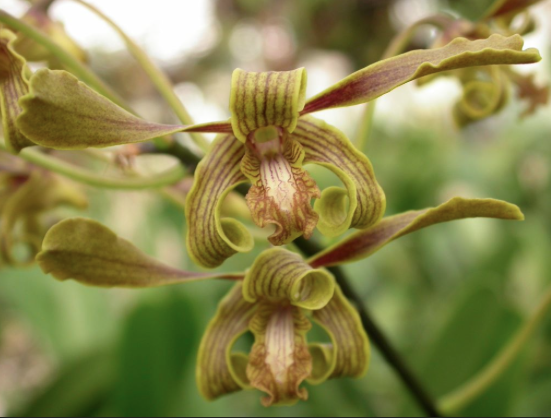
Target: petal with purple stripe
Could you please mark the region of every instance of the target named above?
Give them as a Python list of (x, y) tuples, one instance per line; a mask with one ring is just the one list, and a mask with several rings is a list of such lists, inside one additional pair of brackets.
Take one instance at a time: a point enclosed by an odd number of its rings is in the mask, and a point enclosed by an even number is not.
[(219, 266), (228, 258), (238, 252), (247, 252), (252, 250), (254, 243), (252, 236), (240, 222), (231, 218), (221, 218), (220, 210), (226, 196), (238, 185), (246, 181), (246, 177), (241, 173), (240, 164), (245, 152), (243, 144), (232, 135), (218, 135), (207, 154), (198, 166), (195, 175), (195, 180), (192, 188), (186, 199), (187, 239), (188, 252), (195, 262), (205, 267), (213, 268)]
[(354, 261), (368, 257), (392, 241), (400, 237), (435, 224), (468, 218), (482, 217), (509, 220), (523, 220), (524, 216), (517, 206), (503, 201), (488, 199), (465, 199), (456, 197), (438, 207), (416, 211), (412, 211), (385, 218), (371, 228), (357, 232), (331, 247), (313, 257), (309, 262), (314, 267), (326, 267)]
[(304, 164), (310, 163), (322, 166), (334, 172), (342, 181), (346, 189), (334, 187), (325, 190), (316, 204), (314, 208), (320, 217), (318, 228), (325, 236), (339, 236), (350, 228), (364, 229), (376, 223), (383, 216), (386, 206), (385, 196), (375, 177), (372, 166), (368, 158), (356, 149), (343, 133), (323, 121), (310, 116), (302, 116), (299, 121), (296, 130), (292, 135), (303, 147), (305, 153)]

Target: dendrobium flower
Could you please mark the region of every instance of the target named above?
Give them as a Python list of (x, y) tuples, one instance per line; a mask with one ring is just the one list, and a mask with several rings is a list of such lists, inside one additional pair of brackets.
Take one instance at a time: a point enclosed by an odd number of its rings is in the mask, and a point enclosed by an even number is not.
[[(235, 280), (236, 284), (220, 305), (203, 338), (197, 362), (197, 381), (201, 393), (209, 400), (244, 389), (259, 389), (269, 395), (263, 401), (264, 405), (289, 405), (307, 397), (306, 389), (300, 387), (303, 381), (317, 385), (331, 378), (364, 376), (369, 364), (369, 343), (357, 313), (344, 296), (332, 276), (325, 268), (366, 258), (397, 238), (435, 224), (466, 218), (483, 217), (510, 220), (524, 220), (523, 215), (517, 206), (493, 199), (467, 199), (455, 198), (436, 208), (408, 212), (385, 218), (371, 227), (355, 233), (306, 261), (297, 254), (282, 248), (274, 248), (261, 253), (248, 272), (214, 274), (186, 272), (165, 265), (151, 258), (95, 221), (79, 218), (65, 220), (53, 227), (45, 237), (42, 251), (37, 258), (42, 270), (61, 280), (74, 279), (86, 285), (141, 288), (216, 278)], [(330, 338), (330, 344), (308, 344), (307, 338), (311, 325), (310, 319), (322, 326)], [(250, 353), (234, 353), (232, 349), (239, 337), (248, 331), (253, 333), (255, 341)]]
[[(261, 254), (248, 272), (243, 283), (236, 284), (229, 294), (221, 303), (217, 314), (210, 324), (200, 347), (197, 368), (197, 377), (199, 388), (204, 397), (211, 400), (223, 395), (243, 389), (255, 388), (269, 394), (263, 401), (264, 406), (279, 405), (291, 405), (300, 400), (307, 400), (308, 392), (300, 386), (305, 379), (317, 385), (330, 378), (341, 377), (361, 377), (366, 373), (370, 358), (369, 343), (358, 314), (343, 295), (333, 277), (325, 269), (313, 269), (298, 255), (282, 248), (274, 248)], [(307, 334), (311, 327), (310, 319), (322, 326), (331, 338), (331, 344), (321, 344), (307, 345)], [(232, 353), (232, 347), (238, 338), (249, 330), (254, 334), (255, 342), (249, 355), (242, 353)]]
[[(508, 67), (478, 67), (460, 69), (450, 73), (459, 80), (463, 88), (463, 94), (455, 106), (453, 112), (454, 119), (459, 127), (463, 127), (496, 114), (503, 109), (509, 100), (511, 85), (516, 88), (518, 98), (527, 102), (528, 106), (521, 114), (522, 119), (535, 113), (539, 107), (547, 104), (549, 100), (549, 86), (538, 86), (534, 80), (534, 74), (521, 74)], [(535, 25), (528, 8), (541, 0), (497, 0), (479, 21), (473, 22), (463, 19), (457, 19), (450, 15), (437, 15), (422, 20), (406, 31), (405, 37), (410, 36), (417, 27), (427, 24), (436, 26), (441, 32), (432, 44), (431, 48), (439, 48), (446, 44), (456, 37), (464, 37), (471, 40), (484, 39), (494, 33), (509, 36), (516, 33), (524, 35), (531, 31)], [(520, 26), (513, 25), (515, 18), (522, 15), (524, 20)], [(437, 76), (420, 79), (418, 84), (426, 84)]]
[[(33, 259), (40, 250), (43, 238), (50, 225), (44, 222), (44, 215), (60, 206), (71, 206), (76, 208), (83, 209), (87, 207), (87, 198), (80, 190), (69, 183), (53, 174), (17, 161), (10, 160), (11, 154), (0, 152), (0, 261), (6, 264), (13, 265), (22, 264)], [(14, 256), (14, 248), (19, 244), (24, 244), (29, 250), (23, 261), (22, 257)]]
[[(253, 248), (253, 238), (244, 225), (232, 218), (221, 218), (220, 209), (227, 193), (246, 180), (253, 184), (246, 198), (254, 220), (261, 228), (272, 223), (277, 228), (269, 240), (275, 245), (285, 244), (302, 235), (308, 238), (316, 226), (326, 236), (338, 236), (350, 228), (365, 229), (376, 223), (384, 215), (385, 197), (376, 180), (369, 160), (352, 145), (342, 132), (308, 114), (325, 109), (355, 105), (372, 100), (407, 82), (442, 71), (482, 65), (532, 63), (541, 59), (536, 49), (522, 50), (523, 42), (520, 36), (505, 37), (496, 35), (487, 39), (472, 41), (460, 38), (439, 49), (414, 51), (376, 63), (353, 74), (309, 100), (305, 99), (306, 71), (302, 69), (287, 72), (255, 73), (238, 70), (234, 71), (230, 104), (231, 120), (189, 126), (157, 124), (145, 121), (129, 113), (95, 92), (67, 72), (42, 69), (31, 77), (29, 94), (16, 101), (23, 111), (16, 118), (16, 134), (36, 144), (57, 149), (77, 149), (135, 143), (178, 132), (213, 132), (220, 133), (197, 168), (194, 185), (187, 198), (186, 213), (188, 224), (188, 250), (193, 260), (204, 267), (217, 267), (236, 252), (247, 252)], [(342, 181), (345, 188), (332, 187), (322, 192), (304, 169), (304, 164), (316, 164), (332, 170)], [(12, 149), (16, 151), (27, 144), (21, 141), (12, 144)], [(317, 199), (313, 208), (309, 205), (313, 198)]]

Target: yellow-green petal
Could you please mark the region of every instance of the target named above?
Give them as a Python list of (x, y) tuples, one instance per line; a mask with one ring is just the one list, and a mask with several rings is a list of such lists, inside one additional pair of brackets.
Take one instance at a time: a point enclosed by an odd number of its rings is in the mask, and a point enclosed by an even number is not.
[(323, 121), (310, 116), (302, 116), (299, 121), (296, 129), (292, 136), (303, 146), (305, 153), (304, 164), (310, 163), (320, 165), (334, 172), (342, 181), (346, 189), (334, 187), (328, 189), (323, 192), (321, 198), (315, 204), (314, 208), (319, 215), (318, 229), (325, 235), (332, 237), (340, 235), (350, 228), (364, 229), (374, 224), (381, 219), (385, 211), (386, 203), (384, 192), (377, 182), (371, 163), (365, 155), (357, 150), (346, 136), (340, 131)]
[(353, 234), (309, 260), (310, 264), (314, 267), (327, 267), (366, 258), (383, 247), (390, 242), (400, 237), (426, 227), (444, 222), (468, 218), (482, 217), (509, 220), (523, 220), (524, 216), (517, 206), (506, 202), (492, 199), (465, 199), (457, 197), (435, 208), (413, 211), (385, 218), (379, 223), (368, 229)]
[[(8, 194), (0, 206), (0, 255), (8, 264), (18, 264), (12, 253), (13, 246), (17, 243), (24, 243), (30, 246), (32, 257), (40, 250), (40, 244), (45, 232), (39, 221), (39, 217), (45, 213), (59, 206), (66, 205), (82, 209), (87, 207), (87, 199), (85, 195), (71, 185), (49, 173), (36, 171), (27, 178), (22, 185), (9, 188)], [(13, 183), (22, 182), (21, 178), (15, 176)], [(20, 223), (23, 227), (18, 229)]]
[(237, 283), (219, 305), (216, 315), (211, 321), (203, 337), (199, 350), (196, 372), (196, 377), (199, 390), (203, 397), (211, 401), (221, 396), (248, 388), (246, 373), (247, 356), (242, 353), (232, 353), (232, 348), (238, 338), (248, 330), (250, 321), (255, 311), (256, 306), (245, 301), (242, 295), (242, 283)]
[(232, 189), (247, 180), (240, 168), (240, 164), (245, 152), (244, 146), (232, 135), (218, 135), (207, 154), (199, 164), (195, 173), (195, 180), (192, 188), (186, 199), (187, 239), (187, 245), (190, 256), (196, 263), (206, 267), (213, 268), (222, 264), (225, 260), (238, 252), (250, 252), (255, 244), (251, 235), (241, 223), (231, 218), (221, 218), (221, 208), (225, 198)]
[(240, 141), (246, 142), (249, 134), (262, 127), (275, 126), (283, 128), (290, 132), (294, 131), (300, 112), (304, 108), (307, 77), (305, 68), (284, 72), (267, 72), (259, 73), (249, 72), (239, 69), (235, 70), (232, 77), (232, 85), (230, 101), (231, 119), (234, 133)]
[(290, 303), (295, 306), (313, 310), (320, 309), (327, 305), (333, 296), (335, 287), (335, 280), (330, 273), (322, 269), (313, 269), (297, 254), (282, 248), (273, 248), (262, 253), (255, 261), (251, 269), (247, 272), (243, 286), (244, 299), (252, 303), (264, 299), (271, 301), (281, 301), (286, 304)]
[(30, 78), (30, 93), (19, 101), (23, 111), (17, 120), (17, 127), (35, 143), (43, 146), (58, 149), (83, 149), (89, 147), (103, 147), (140, 142), (181, 131), (185, 128), (177, 125), (164, 125), (144, 121), (116, 105), (90, 88), (68, 72), (41, 69)]
[(53, 275), (56, 279), (61, 280), (73, 279), (81, 283), (92, 286), (137, 288), (152, 287), (184, 282), (214, 278), (240, 279), (242, 275), (225, 274), (213, 275), (183, 271), (166, 265), (145, 254), (128, 241), (119, 237), (108, 228), (93, 220), (81, 218), (75, 218), (62, 221), (50, 229), (44, 240), (42, 251), (36, 258), (44, 273)]
[(27, 78), (27, 69), (25, 59), (14, 50), (14, 43), (17, 37), (11, 32), (4, 29), (0, 29), (0, 109), (5, 141), (9, 151), (13, 153), (18, 153), (21, 149), (34, 144), (16, 127), (16, 120), (22, 110), (19, 102), (19, 98), (27, 94), (29, 89)]
[(434, 49), (413, 51), (378, 62), (351, 75), (307, 101), (302, 114), (309, 113), (331, 108), (356, 105), (373, 100), (410, 81), (429, 75), (444, 71), (475, 66), (505, 64), (521, 64), (534, 63), (540, 61), (541, 57), (536, 49), (523, 50), (523, 39), (518, 34), (507, 38), (496, 34), (487, 39), (471, 41), (464, 38), (457, 38), (445, 47)]
[(264, 406), (290, 406), (295, 404), (300, 400), (307, 400), (308, 396), (306, 389), (300, 387), (302, 382), (312, 373), (312, 360), (306, 341), (306, 334), (311, 328), (311, 324), (300, 309), (294, 306), (263, 301), (258, 304), (258, 308), (250, 324), (250, 328), (255, 336), (255, 343), (250, 353), (247, 371), (247, 376), (251, 386), (265, 392), (269, 395), (261, 400)]
[(342, 293), (341, 289), (337, 286), (334, 297), (329, 304), (322, 309), (313, 312), (313, 319), (327, 331), (331, 338), (332, 344), (328, 345), (315, 344), (310, 347), (312, 355), (315, 360), (312, 375), (308, 382), (315, 384), (319, 384), (328, 379), (346, 377), (359, 378), (364, 376), (368, 369), (370, 358), (370, 347), (368, 338), (363, 327), (358, 313)]

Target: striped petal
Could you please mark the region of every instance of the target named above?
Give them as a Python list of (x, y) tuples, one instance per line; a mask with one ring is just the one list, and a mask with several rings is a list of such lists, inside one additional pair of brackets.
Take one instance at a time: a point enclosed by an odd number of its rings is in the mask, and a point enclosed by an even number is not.
[(312, 374), (308, 383), (319, 384), (328, 379), (346, 377), (360, 378), (364, 376), (368, 369), (370, 357), (370, 347), (368, 338), (364, 330), (358, 313), (351, 305), (343, 294), (341, 290), (337, 285), (334, 297), (328, 305), (321, 309), (313, 312), (313, 319), (327, 331), (331, 338), (333, 344), (327, 345), (316, 344), (309, 347), (314, 360)]
[(240, 69), (235, 70), (232, 77), (232, 85), (230, 103), (230, 108), (232, 115), (231, 121), (234, 133), (241, 142), (246, 143), (249, 134), (262, 127), (275, 126), (283, 128), (289, 132), (294, 131), (300, 112), (304, 108), (307, 76), (304, 68), (292, 71), (286, 72), (265, 72), (261, 73), (247, 72)]
[(262, 253), (256, 260), (252, 267), (247, 273), (243, 286), (243, 296), (248, 302), (253, 303), (261, 299), (272, 301), (283, 301), (284, 305), (290, 304), (294, 306), (312, 310), (320, 309), (327, 305), (333, 296), (335, 287), (334, 278), (325, 270), (312, 268), (297, 254), (282, 248), (273, 248)]
[(251, 386), (269, 394), (262, 401), (263, 405), (267, 407), (274, 405), (283, 406), (293, 405), (300, 400), (305, 400), (309, 397), (306, 389), (300, 387), (301, 383), (312, 373), (312, 361), (306, 341), (306, 334), (311, 328), (311, 324), (299, 308), (288, 304), (270, 303), (261, 303), (250, 324), (250, 328), (255, 336), (255, 343), (250, 354), (247, 370), (247, 376)]
[(0, 110), (2, 117), (2, 121), (4, 136), (8, 150), (13, 153), (18, 153), (21, 149), (34, 144), (16, 127), (16, 120), (22, 110), (18, 99), (28, 93), (29, 88), (27, 78), (27, 70), (25, 59), (15, 52), (13, 45), (17, 37), (8, 30), (0, 29)]
[(378, 62), (355, 73), (307, 101), (302, 114), (310, 113), (330, 108), (350, 106), (367, 102), (377, 98), (410, 81), (429, 75), (444, 71), (475, 66), (503, 64), (517, 64), (534, 63), (540, 61), (541, 57), (536, 49), (523, 50), (523, 41), (521, 36), (517, 35), (506, 37), (499, 35), (493, 35), (487, 39), (470, 41), (464, 38), (457, 38), (446, 46), (438, 49), (412, 51), (401, 55)]
[(380, 220), (384, 213), (386, 205), (385, 196), (375, 177), (372, 166), (368, 158), (356, 149), (342, 132), (320, 120), (309, 116), (302, 116), (299, 121), (296, 129), (292, 136), (302, 145), (305, 153), (304, 164), (312, 163), (323, 166), (334, 172), (342, 181), (346, 189), (334, 187), (325, 190), (315, 205), (315, 209), (319, 216), (318, 229), (325, 235), (333, 237), (340, 235), (350, 228), (365, 229)]
[(245, 147), (233, 135), (221, 135), (216, 138), (209, 151), (198, 166), (195, 175), (195, 182), (186, 200), (186, 217), (188, 226), (187, 239), (188, 250), (191, 257), (196, 263), (206, 267), (213, 268), (219, 266), (228, 258), (238, 252), (247, 252), (253, 249), (254, 242), (252, 236), (242, 224), (231, 218), (221, 218), (220, 210), (226, 196), (233, 188), (247, 180), (240, 168), (240, 164), (245, 152)]
[(61, 280), (73, 279), (83, 284), (104, 287), (119, 287), (136, 288), (153, 287), (190, 281), (218, 278), (241, 279), (242, 275), (223, 274), (213, 275), (183, 271), (166, 265), (146, 255), (129, 242), (119, 237), (106, 227), (99, 223), (90, 219), (76, 218), (63, 221), (51, 228), (44, 239), (43, 250), (37, 257), (38, 264), (46, 274), (52, 274), (56, 279)]
[(102, 147), (141, 142), (178, 132), (228, 132), (231, 126), (229, 122), (219, 122), (190, 126), (157, 124), (138, 118), (94, 91), (68, 72), (43, 69), (32, 75), (30, 82), (30, 93), (19, 101), (23, 111), (17, 120), (17, 127), (36, 144), (57, 149), (82, 149), (90, 147)]
[(208, 400), (213, 400), (221, 396), (242, 390), (248, 387), (246, 372), (247, 356), (242, 353), (232, 353), (232, 348), (237, 339), (249, 329), (249, 324), (256, 309), (255, 305), (245, 301), (242, 295), (242, 286), (239, 282), (222, 301), (219, 306), (217, 314), (210, 323), (203, 337), (199, 350), (196, 373), (197, 383), (201, 394)]
[(470, 199), (454, 198), (446, 203), (435, 208), (408, 212), (383, 219), (377, 224), (366, 230), (358, 232), (346, 238), (332, 247), (320, 253), (308, 261), (314, 267), (326, 267), (354, 261), (365, 258), (377, 251), (393, 240), (426, 227), (439, 223), (468, 218), (482, 217), (509, 220), (523, 220), (524, 216), (517, 206), (501, 201), (490, 199)]
[(249, 140), (246, 145), (246, 153), (241, 165), (242, 172), (248, 177), (252, 184), (246, 198), (253, 219), (257, 225), (263, 228), (270, 224), (277, 226), (275, 232), (268, 238), (273, 245), (282, 245), (290, 242), (302, 235), (307, 239), (311, 237), (318, 221), (318, 216), (311, 206), (311, 199), (320, 197), (320, 193), (316, 184), (306, 171), (302, 167), (304, 152), (303, 147), (280, 128), (272, 128), (277, 134), (276, 138), (265, 142), (259, 143)]

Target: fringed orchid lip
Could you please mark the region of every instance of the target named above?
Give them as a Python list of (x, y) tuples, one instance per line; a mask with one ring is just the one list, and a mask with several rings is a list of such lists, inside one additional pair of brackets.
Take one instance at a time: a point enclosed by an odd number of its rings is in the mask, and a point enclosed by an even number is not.
[[(308, 392), (300, 386), (306, 380), (313, 384), (319, 384), (329, 379), (339, 377), (361, 377), (366, 373), (370, 356), (369, 343), (357, 313), (343, 296), (331, 275), (325, 270), (311, 268), (298, 255), (281, 248), (276, 248), (260, 254), (248, 273), (244, 282), (236, 285), (221, 303), (217, 314), (210, 324), (201, 344), (197, 368), (198, 385), (203, 396), (211, 400), (239, 390), (256, 388), (269, 395), (261, 401), (265, 406), (278, 405), (292, 405), (301, 400), (307, 400)], [(310, 318), (321, 326), (329, 334), (332, 344), (308, 344), (307, 335), (312, 326)], [(235, 341), (248, 330), (254, 334), (255, 342), (249, 354), (231, 352)]]
[[(194, 185), (187, 197), (186, 208), (188, 250), (192, 259), (204, 267), (215, 268), (235, 253), (251, 251), (254, 242), (246, 227), (235, 219), (221, 217), (220, 209), (227, 194), (239, 184), (249, 181), (253, 184), (246, 199), (254, 221), (258, 226), (275, 225), (276, 230), (269, 240), (275, 245), (285, 244), (302, 235), (308, 238), (316, 227), (326, 236), (339, 236), (351, 228), (364, 229), (376, 224), (385, 212), (385, 196), (375, 177), (371, 164), (367, 157), (357, 150), (343, 133), (308, 114), (330, 108), (350, 106), (368, 102), (410, 81), (443, 71), (483, 65), (533, 63), (541, 59), (536, 49), (524, 50), (521, 36), (506, 37), (495, 35), (487, 39), (472, 41), (460, 38), (439, 49), (414, 51), (376, 63), (351, 75), (309, 100), (305, 98), (307, 77), (305, 69), (283, 72), (252, 73), (237, 69), (233, 74), (230, 104), (231, 120), (190, 126), (164, 125), (145, 121), (130, 114), (93, 91), (70, 74), (60, 71), (40, 70), (30, 78), (30, 92), (18, 101), (23, 111), (17, 118), (16, 128), (33, 143), (57, 149), (80, 149), (88, 147), (102, 147), (144, 141), (178, 132), (213, 132), (220, 133), (197, 168)], [(340, 179), (345, 187), (332, 187), (321, 191), (303, 167), (308, 164), (316, 164), (333, 171)], [(312, 209), (311, 199), (317, 199)]]

